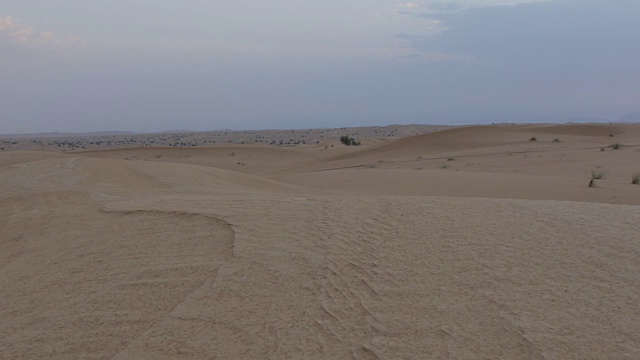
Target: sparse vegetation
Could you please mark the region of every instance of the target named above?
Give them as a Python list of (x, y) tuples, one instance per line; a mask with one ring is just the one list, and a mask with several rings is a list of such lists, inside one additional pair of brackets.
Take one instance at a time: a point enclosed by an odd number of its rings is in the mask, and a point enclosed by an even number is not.
[(617, 150), (622, 146), (619, 143), (615, 143), (610, 146), (615, 150)]
[(456, 159), (454, 157), (450, 157), (446, 160), (448, 161), (452, 161)]
[(600, 171), (592, 170), (592, 174), (591, 179), (594, 180), (598, 180), (603, 178), (604, 174), (604, 173)]
[(556, 139), (552, 140), (552, 142), (557, 143), (562, 142), (558, 139), (560, 138), (554, 138)]
[(537, 138), (536, 137), (532, 137), (528, 140), (531, 141), (537, 141)]
[(640, 182), (640, 173), (636, 173), (632, 174), (632, 184), (639, 184)]
[(344, 135), (340, 137), (340, 142), (348, 146), (357, 146), (361, 145), (360, 141), (359, 140), (352, 137), (349, 137), (349, 135)]

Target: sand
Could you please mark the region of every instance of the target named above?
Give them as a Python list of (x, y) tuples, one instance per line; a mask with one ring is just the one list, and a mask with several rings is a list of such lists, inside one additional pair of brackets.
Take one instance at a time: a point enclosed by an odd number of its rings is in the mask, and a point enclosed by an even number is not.
[[(360, 147), (345, 147), (333, 139), (316, 144), (282, 147), (259, 144), (215, 145), (195, 148), (141, 147), (70, 152), (0, 151), (0, 357), (4, 359), (80, 358), (159, 359), (625, 359), (640, 359), (640, 185), (631, 184), (632, 173), (640, 173), (640, 125), (571, 124), (459, 127), (396, 139), (368, 136)], [(592, 171), (605, 175), (589, 187)]]

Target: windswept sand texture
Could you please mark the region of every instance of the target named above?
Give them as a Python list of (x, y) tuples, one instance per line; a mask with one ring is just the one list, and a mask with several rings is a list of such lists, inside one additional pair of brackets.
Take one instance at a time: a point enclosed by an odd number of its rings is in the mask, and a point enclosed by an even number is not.
[[(326, 142), (307, 146), (226, 145), (192, 148), (156, 147), (61, 153), (17, 151), (0, 151), (0, 358), (232, 359), (640, 359), (640, 185), (631, 184), (631, 174), (640, 172), (640, 126), (628, 125), (524, 125), (461, 127), (393, 140), (383, 137), (363, 138), (363, 147), (347, 147)], [(588, 188), (592, 170), (605, 175)]]

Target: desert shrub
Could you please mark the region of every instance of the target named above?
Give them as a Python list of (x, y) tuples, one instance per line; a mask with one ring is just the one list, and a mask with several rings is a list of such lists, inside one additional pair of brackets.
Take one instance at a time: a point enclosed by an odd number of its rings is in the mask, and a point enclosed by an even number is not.
[(598, 180), (603, 178), (604, 174), (604, 173), (600, 171), (592, 170), (592, 174), (591, 179), (594, 180)]
[(348, 135), (344, 135), (340, 137), (340, 142), (345, 145), (350, 146), (358, 146), (361, 144), (359, 140), (352, 137), (349, 137)]
[(619, 143), (615, 143), (610, 146), (615, 150), (618, 150), (619, 149), (621, 145)]
[(640, 182), (640, 173), (634, 173), (632, 176), (632, 184), (639, 184)]
[(557, 138), (556, 138), (551, 142), (558, 143), (561, 141)]
[(531, 141), (537, 141), (537, 138), (536, 137), (532, 137), (528, 140)]

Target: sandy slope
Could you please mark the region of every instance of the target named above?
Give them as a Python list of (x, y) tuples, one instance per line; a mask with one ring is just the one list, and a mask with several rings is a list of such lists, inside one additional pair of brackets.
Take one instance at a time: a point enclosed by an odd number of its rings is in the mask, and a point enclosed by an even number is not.
[[(271, 178), (318, 189), (329, 189), (350, 194), (423, 195), (562, 200), (630, 204), (640, 205), (640, 189), (630, 183), (632, 174), (640, 172), (640, 126), (616, 125), (528, 125), (514, 126), (463, 127), (401, 139), (393, 142), (279, 169), (271, 173)], [(604, 173), (603, 181), (596, 181), (596, 188), (587, 188), (593, 171)], [(615, 151), (611, 146), (617, 142), (622, 145)]]
[[(640, 357), (640, 278), (638, 225), (640, 218), (640, 185), (631, 185), (630, 174), (640, 170), (640, 128), (632, 126), (573, 125), (458, 128), (369, 146), (324, 151), (324, 147), (280, 148), (241, 146), (200, 149), (137, 149), (71, 154), (10, 152), (0, 153), (0, 358), (107, 358), (130, 359), (188, 358), (483, 359), (635, 359)], [(606, 173), (594, 189), (586, 186), (593, 168)], [(615, 142), (625, 145), (617, 151), (606, 147)]]

